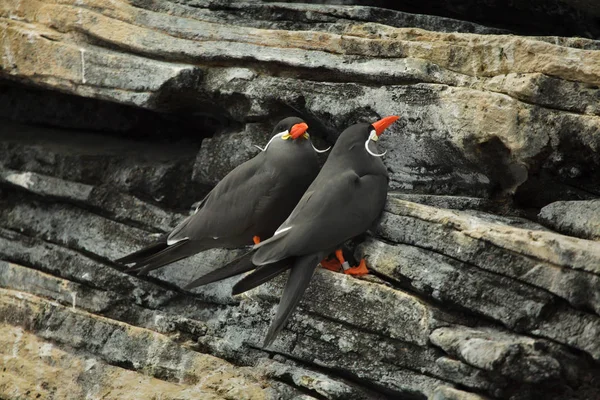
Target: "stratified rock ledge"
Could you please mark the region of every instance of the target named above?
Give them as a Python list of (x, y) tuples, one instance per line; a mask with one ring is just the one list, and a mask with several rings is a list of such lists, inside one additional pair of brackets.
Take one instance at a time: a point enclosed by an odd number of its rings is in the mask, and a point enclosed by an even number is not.
[[(525, 37), (467, 22), (368, 7), (284, 3), (200, 1), (7, 0), (0, 4), (0, 317), (0, 398), (313, 399), (600, 399), (600, 246), (597, 215), (600, 192), (600, 42), (585, 38)], [(398, 114), (402, 118), (380, 139), (391, 178), (387, 206), (377, 225), (355, 242), (356, 257), (366, 257), (372, 274), (360, 279), (319, 269), (293, 318), (270, 348), (260, 346), (282, 291), (284, 276), (236, 298), (230, 295), (235, 278), (187, 292), (180, 288), (190, 280), (236, 257), (241, 251), (212, 250), (141, 277), (131, 276), (112, 261), (146, 244), (173, 228), (216, 182), (267, 142), (274, 121), (291, 114), (304, 117), (319, 148), (331, 144), (348, 124)]]

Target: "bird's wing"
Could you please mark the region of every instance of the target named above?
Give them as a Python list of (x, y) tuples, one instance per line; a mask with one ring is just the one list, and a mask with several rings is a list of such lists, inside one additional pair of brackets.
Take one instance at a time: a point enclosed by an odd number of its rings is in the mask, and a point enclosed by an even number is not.
[(273, 195), (277, 172), (265, 164), (262, 153), (254, 158), (237, 167), (218, 183), (202, 202), (196, 212), (177, 227), (169, 236), (169, 243), (174, 243), (187, 238), (191, 240), (199, 240), (207, 238), (224, 238), (237, 236), (248, 230), (255, 222), (254, 217), (256, 208), (265, 202), (265, 198)]
[(383, 175), (358, 175), (351, 169), (330, 180), (319, 179), (309, 188), (290, 216), (278, 229), (272, 238), (258, 245), (253, 261), (257, 265), (265, 265), (292, 256), (300, 256), (325, 251), (338, 246), (345, 241), (366, 231), (380, 214), (384, 206), (387, 193), (387, 177)]

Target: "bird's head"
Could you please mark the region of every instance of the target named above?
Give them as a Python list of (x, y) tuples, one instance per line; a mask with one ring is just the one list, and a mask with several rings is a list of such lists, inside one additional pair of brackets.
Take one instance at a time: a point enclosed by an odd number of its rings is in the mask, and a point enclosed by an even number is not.
[(275, 127), (273, 131), (273, 135), (278, 136), (279, 134), (282, 140), (299, 140), (307, 139), (310, 137), (306, 131), (308, 130), (308, 126), (305, 121), (297, 117), (289, 117), (280, 121)]
[(367, 152), (371, 155), (377, 157), (383, 156), (386, 152), (379, 154), (372, 151), (368, 146), (373, 142), (377, 142), (382, 133), (393, 123), (401, 117), (395, 116), (388, 116), (371, 124), (367, 128), (369, 132), (368, 137), (364, 145)]
[[(273, 136), (267, 144), (264, 149), (259, 147), (260, 150), (266, 151), (269, 146), (275, 141), (287, 141), (291, 142), (304, 143), (305, 140), (312, 145), (308, 131), (308, 123), (297, 117), (287, 117), (278, 123), (273, 130)], [(312, 146), (315, 151), (321, 153), (330, 149), (323, 150), (319, 150)]]

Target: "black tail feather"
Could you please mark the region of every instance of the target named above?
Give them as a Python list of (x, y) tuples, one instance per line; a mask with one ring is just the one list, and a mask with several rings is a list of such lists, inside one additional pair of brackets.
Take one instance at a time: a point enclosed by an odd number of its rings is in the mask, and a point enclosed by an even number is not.
[(163, 236), (153, 243), (148, 246), (119, 259), (115, 260), (116, 263), (125, 264), (138, 263), (152, 256), (168, 247), (167, 242), (167, 235), (163, 235)]
[(275, 339), (284, 326), (301, 299), (303, 294), (307, 288), (314, 272), (320, 260), (318, 255), (309, 255), (297, 258), (291, 270), (280, 302), (277, 311), (276, 315), (271, 324), (264, 342), (263, 346), (268, 347)]
[(168, 246), (161, 251), (149, 257), (138, 263), (132, 268), (128, 270), (132, 272), (137, 272), (140, 274), (146, 274), (151, 271), (171, 263), (175, 262), (192, 255), (202, 250), (203, 249), (196, 248), (187, 241), (181, 241)]
[(205, 275), (193, 281), (183, 288), (187, 290), (210, 283), (228, 278), (251, 270), (257, 268), (251, 263), (253, 252), (249, 251), (226, 265), (208, 273)]
[(252, 289), (274, 278), (288, 269), (294, 264), (294, 258), (289, 258), (273, 263), (264, 265), (259, 267), (252, 273), (246, 276), (236, 283), (232, 289), (232, 295), (240, 294)]

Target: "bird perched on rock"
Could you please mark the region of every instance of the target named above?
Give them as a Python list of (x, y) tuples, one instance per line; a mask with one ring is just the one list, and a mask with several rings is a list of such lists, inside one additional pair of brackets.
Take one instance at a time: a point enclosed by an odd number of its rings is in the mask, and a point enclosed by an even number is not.
[[(364, 232), (371, 227), (383, 210), (387, 195), (388, 175), (387, 170), (380, 158), (383, 154), (377, 153), (376, 142), (385, 129), (397, 120), (398, 116), (389, 116), (372, 124), (362, 123), (351, 126), (341, 133), (320, 173), (304, 194), (290, 215), (278, 228), (270, 239), (255, 245), (252, 251), (229, 264), (198, 279), (187, 286), (189, 288), (212, 282), (254, 269), (255, 271), (241, 279), (233, 288), (233, 294), (243, 293), (273, 278), (286, 270), (291, 269), (277, 312), (265, 339), (265, 346), (271, 344), (290, 316), (307, 288), (314, 271), (321, 260), (333, 251), (341, 258), (342, 252), (339, 247), (346, 241)], [(364, 268), (364, 259), (360, 263)]]
[(287, 218), (307, 188), (317, 175), (319, 168), (316, 152), (324, 152), (313, 147), (307, 132), (308, 126), (301, 118), (290, 117), (278, 122), (273, 131), (274, 135), (258, 155), (237, 167), (224, 177), (199, 204), (194, 214), (182, 221), (170, 234), (166, 235), (157, 242), (116, 261), (125, 264), (133, 264), (130, 270), (145, 273), (211, 248), (235, 248), (257, 243), (262, 239), (270, 237), (281, 223)]

